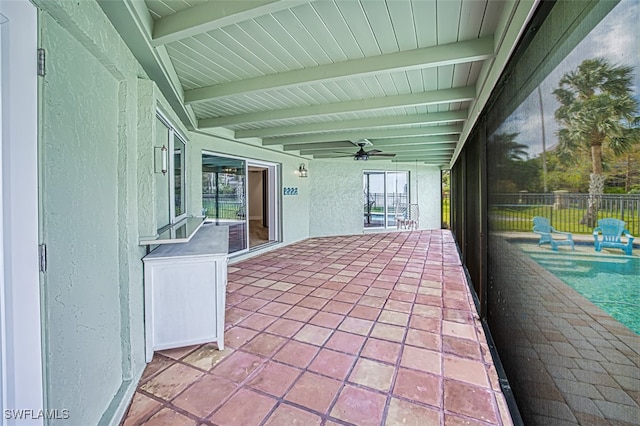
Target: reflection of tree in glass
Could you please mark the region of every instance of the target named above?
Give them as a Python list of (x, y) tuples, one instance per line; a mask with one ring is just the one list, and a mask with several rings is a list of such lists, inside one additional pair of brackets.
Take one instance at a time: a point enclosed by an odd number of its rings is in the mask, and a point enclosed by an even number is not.
[(519, 135), (519, 133), (500, 133), (492, 136), (489, 141), (491, 153), (491, 161), (495, 161), (499, 165), (503, 165), (513, 161), (523, 161), (528, 157), (527, 146), (516, 142), (516, 139)]
[(499, 133), (492, 135), (487, 146), (487, 154), (488, 160), (492, 165), (490, 174), (493, 188), (497, 191), (504, 192), (515, 192), (518, 188), (518, 183), (514, 181), (518, 174), (516, 169), (518, 164), (520, 164), (527, 159), (528, 155), (527, 146), (516, 141), (520, 133)]
[(576, 162), (582, 152), (589, 151), (591, 156), (592, 170), (589, 189), (590, 196), (589, 208), (580, 222), (594, 227), (597, 216), (597, 195), (604, 193), (603, 156), (603, 147), (609, 148), (618, 156), (640, 140), (640, 133), (638, 117), (638, 102), (633, 98), (632, 85), (633, 68), (628, 66), (613, 66), (605, 58), (585, 59), (576, 69), (564, 75), (559, 82), (559, 86), (553, 93), (561, 104), (554, 114), (560, 126), (558, 133), (558, 152), (565, 161)]

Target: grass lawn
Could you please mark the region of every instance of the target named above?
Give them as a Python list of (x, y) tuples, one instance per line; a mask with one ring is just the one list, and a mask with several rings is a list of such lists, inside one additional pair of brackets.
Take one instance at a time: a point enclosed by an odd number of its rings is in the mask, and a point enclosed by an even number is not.
[[(560, 231), (570, 232), (578, 234), (592, 234), (593, 228), (579, 223), (585, 213), (586, 209), (574, 209), (570, 208), (557, 210), (554, 210), (548, 206), (540, 206), (538, 207), (528, 207), (504, 209), (490, 209), (490, 228), (495, 231), (515, 231), (530, 232), (532, 228), (532, 218), (536, 216), (543, 216), (549, 219), (554, 228)], [(598, 215), (598, 219), (607, 217), (607, 212), (603, 212)]]

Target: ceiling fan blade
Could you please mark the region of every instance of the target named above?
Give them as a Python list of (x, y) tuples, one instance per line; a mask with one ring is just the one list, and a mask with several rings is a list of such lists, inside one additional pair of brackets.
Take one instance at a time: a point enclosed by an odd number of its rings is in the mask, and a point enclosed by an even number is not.
[(347, 152), (333, 151), (330, 153), (343, 154), (354, 155), (353, 153)]
[(377, 154), (382, 152), (382, 151), (375, 149), (372, 150), (368, 151), (367, 150), (367, 154), (372, 155), (377, 155)]
[(389, 153), (373, 153), (369, 152), (368, 155), (373, 156), (378, 156), (395, 157), (396, 155), (397, 154)]

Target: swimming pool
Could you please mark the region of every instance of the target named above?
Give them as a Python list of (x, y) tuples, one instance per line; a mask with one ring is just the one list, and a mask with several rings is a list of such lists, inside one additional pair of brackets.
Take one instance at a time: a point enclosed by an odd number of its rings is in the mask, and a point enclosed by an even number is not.
[(566, 251), (553, 252), (539, 248), (536, 244), (519, 244), (521, 249), (541, 266), (553, 274), (617, 320), (640, 335), (640, 257), (635, 256), (611, 255), (602, 255), (581, 251), (581, 247), (576, 246), (576, 252)]

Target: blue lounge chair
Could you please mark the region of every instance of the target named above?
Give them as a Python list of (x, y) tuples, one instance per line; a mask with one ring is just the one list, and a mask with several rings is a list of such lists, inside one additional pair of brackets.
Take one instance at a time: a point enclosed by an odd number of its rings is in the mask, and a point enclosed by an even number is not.
[[(549, 243), (553, 251), (557, 251), (559, 245), (569, 245), (573, 251), (575, 248), (571, 233), (559, 231), (555, 230), (550, 224), (548, 220), (543, 217), (537, 216), (532, 219), (534, 224), (533, 228), (533, 232), (540, 235), (540, 239), (538, 245)], [(553, 239), (553, 233), (563, 237), (565, 239)]]
[[(632, 255), (633, 242), (634, 238), (625, 227), (625, 222), (621, 220), (613, 218), (606, 218), (598, 220), (598, 226), (593, 231), (593, 235), (595, 242), (595, 251), (600, 252), (604, 248), (621, 248), (626, 255)], [(624, 236), (626, 238), (626, 242), (621, 241)], [(602, 239), (600, 240), (600, 234), (602, 235)]]

